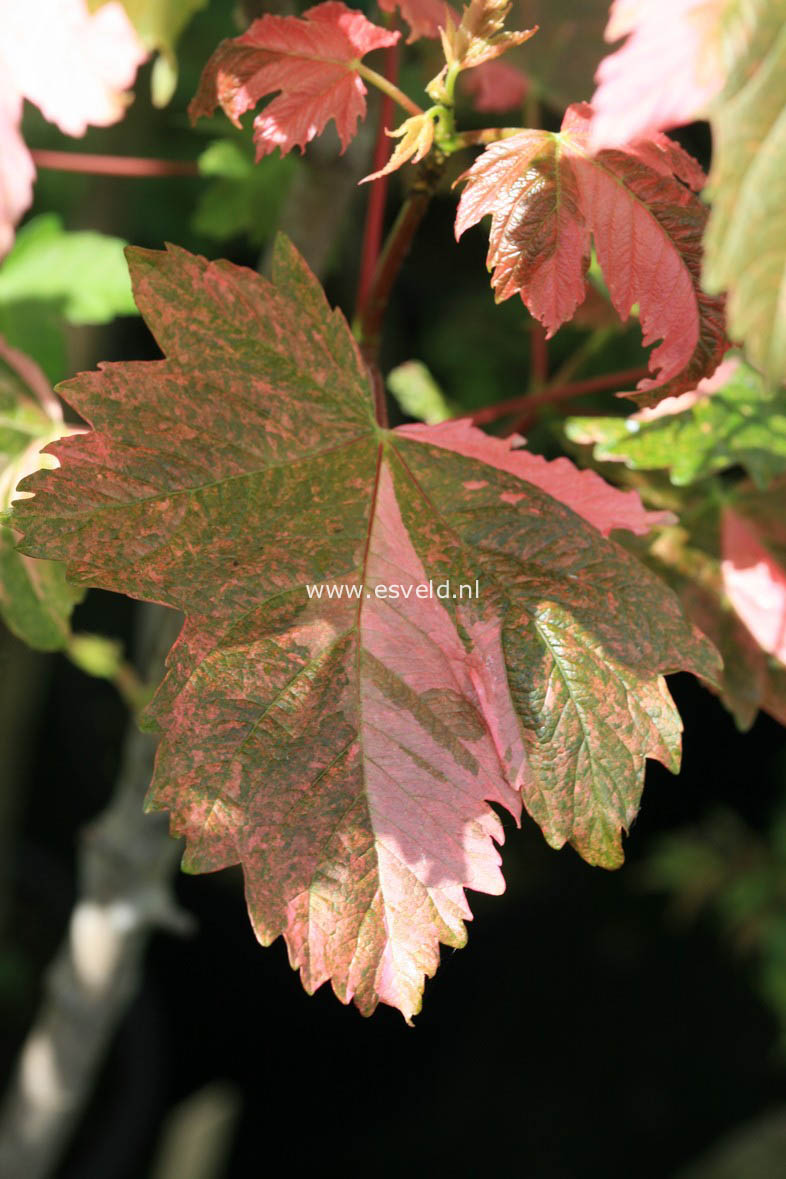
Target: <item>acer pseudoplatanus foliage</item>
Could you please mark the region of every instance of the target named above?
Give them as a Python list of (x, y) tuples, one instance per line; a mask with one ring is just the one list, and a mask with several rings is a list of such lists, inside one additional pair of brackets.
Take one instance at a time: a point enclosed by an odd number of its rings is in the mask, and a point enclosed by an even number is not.
[[(704, 171), (664, 128), (704, 113), (732, 126), (723, 95), (745, 89), (744, 63), (778, 37), (763, 12), (754, 32), (736, 27), (732, 5), (702, 6), (714, 72), (688, 79), (658, 119), (656, 101), (621, 102), (641, 46), (650, 44), (652, 6), (614, 4), (609, 34), (630, 40), (601, 66), (597, 102), (568, 106), (558, 132), (531, 127), (459, 130), (455, 88), (462, 73), (474, 71), (478, 110), (503, 109), (527, 92), (526, 59), (536, 29), (507, 29), (508, 4), (475, 0), (461, 13), (427, 0), (398, 4), (413, 39), (432, 36), (442, 58), (420, 106), (378, 68), (401, 35), (395, 27), (330, 0), (295, 17), (266, 14), (214, 50), (189, 110), (195, 120), (221, 109), (236, 124), (253, 109), (256, 159), (305, 147), (333, 121), (344, 151), (367, 114), (367, 87), (376, 85), (402, 108), (388, 158), (365, 178), (375, 184), (406, 165), (416, 177), (351, 329), (289, 240), (277, 240), (272, 278), (173, 248), (128, 251), (135, 300), (162, 352), (162, 360), (107, 365), (61, 385), (62, 396), (90, 428), (67, 432), (36, 398), (23, 358), (5, 352), (7, 413), (32, 420), (57, 469), (27, 461), (3, 542), (37, 596), (30, 569), (66, 570), (59, 595), (95, 585), (181, 610), (185, 623), (144, 721), (162, 734), (148, 805), (168, 811), (191, 872), (242, 864), (251, 921), (263, 945), (282, 935), (308, 991), (330, 979), (337, 996), (368, 1014), (382, 1001), (413, 1017), (443, 945), (462, 946), (471, 914), (465, 890), (502, 892), (500, 807), (518, 822), (524, 810), (555, 849), (569, 843), (591, 864), (615, 868), (639, 805), (647, 758), (679, 768), (681, 724), (663, 676), (689, 670), (717, 691), (744, 727), (761, 707), (786, 720), (786, 540), (782, 529), (784, 312), (768, 285), (749, 306), (750, 265), (728, 224), (730, 132), (724, 134), (707, 206)], [(454, 154), (481, 149), (458, 174), (456, 238), (490, 217), (487, 262), (496, 299), (518, 298), (550, 337), (585, 305), (589, 289), (622, 319), (636, 315), (649, 353), (649, 373), (624, 395), (639, 403), (630, 417), (578, 417), (567, 429), (588, 469), (531, 453), (520, 436), (487, 434), (468, 418), (388, 427), (377, 357), (382, 310), (421, 213)], [(748, 468), (694, 532), (693, 488), (705, 478)], [(739, 351), (727, 357), (726, 290), (731, 289)], [(435, 584), (479, 587), (476, 595), (418, 593)], [(782, 235), (766, 263), (770, 282), (783, 265)], [(10, 439), (5, 462), (19, 464), (22, 444)], [(724, 20), (726, 54), (711, 48)], [(638, 491), (623, 485), (636, 468)]]

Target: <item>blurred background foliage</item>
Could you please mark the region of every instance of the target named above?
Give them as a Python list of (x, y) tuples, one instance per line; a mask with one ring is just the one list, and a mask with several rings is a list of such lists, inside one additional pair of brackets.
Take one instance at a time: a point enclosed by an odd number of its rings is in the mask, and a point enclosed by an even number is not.
[[(177, 880), (179, 902), (196, 916), (194, 937), (155, 936), (140, 991), (116, 1038), (59, 1179), (243, 1179), (272, 1167), (272, 1151), (283, 1150), (291, 1173), (318, 1168), (323, 1175), (428, 1173), (604, 1179), (756, 1179), (786, 1172), (786, 748), (783, 728), (755, 709), (737, 714), (754, 727), (743, 735), (718, 700), (684, 676), (672, 684), (686, 724), (684, 769), (677, 779), (650, 765), (644, 808), (627, 844), (629, 865), (615, 874), (590, 869), (570, 851), (554, 854), (531, 823), (507, 832), (505, 897), (474, 897), (469, 947), (446, 955), (413, 1033), (388, 1009), (366, 1022), (324, 990), (312, 999), (302, 993), (280, 943), (263, 952), (252, 939), (236, 872)], [(0, 269), (0, 335), (36, 361), (52, 384), (104, 360), (146, 359), (158, 354), (133, 305), (122, 255), (125, 242), (159, 249), (164, 242), (265, 270), (271, 237), (283, 226), (321, 276), (330, 299), (352, 316), (367, 188), (357, 188), (372, 151), (376, 109), (344, 158), (329, 134), (306, 155), (254, 162), (249, 127), (237, 132), (221, 117), (190, 127), (185, 110), (208, 54), (263, 6), (193, 2), (173, 59), (171, 29), (150, 25), (148, 42), (163, 55), (141, 71), (127, 117), (115, 127), (88, 131), (79, 151), (191, 162), (191, 175), (122, 178), (40, 169), (33, 207)], [(115, 688), (122, 649), (132, 647), (137, 606), (124, 598), (93, 591), (75, 609), (72, 638), (52, 640), (60, 655), (36, 653), (20, 641), (21, 623), (0, 631), (0, 1053), (5, 1076), (41, 996), (42, 981), (76, 895), (76, 837), (111, 798), (128, 708)], [(453, 161), (396, 287), (382, 347), (396, 421), (475, 411), (532, 390), (532, 322), (518, 299), (495, 306), (488, 284), (482, 232), (453, 241), (454, 181), (467, 161)], [(524, 2), (522, 23), (542, 23), (539, 38), (516, 53), (531, 82), (527, 113), (556, 128), (565, 103), (590, 96), (608, 4)], [(620, 326), (597, 285), (576, 319), (549, 343), (549, 371), (567, 382), (644, 364), (637, 321)], [(526, 423), (531, 447), (549, 456), (581, 452), (613, 478), (632, 480), (627, 468), (592, 459), (584, 438), (563, 432), (568, 411), (608, 422), (624, 410), (611, 392), (549, 407)], [(419, 42), (408, 57), (401, 84), (414, 94), (434, 71), (434, 45)], [(73, 147), (28, 104), (23, 135), (33, 149)], [(686, 131), (687, 146), (706, 163), (710, 146), (704, 125)], [(391, 221), (408, 176), (392, 177), (387, 214)], [(657, 496), (675, 493), (656, 478), (640, 474)], [(516, 426), (514, 414), (491, 425), (492, 430)], [(466, 104), (463, 125), (483, 125)]]

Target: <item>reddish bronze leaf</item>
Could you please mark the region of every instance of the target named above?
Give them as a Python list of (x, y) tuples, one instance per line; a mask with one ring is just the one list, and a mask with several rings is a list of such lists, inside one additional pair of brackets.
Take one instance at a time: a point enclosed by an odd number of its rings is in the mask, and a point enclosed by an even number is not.
[(66, 384), (64, 393), (94, 431), (56, 445), (60, 469), (29, 479), (15, 518), (29, 555), (66, 559), (72, 579), (180, 608), (188, 616), (150, 715), (163, 734), (148, 804), (170, 810), (173, 831), (187, 837), (186, 868), (196, 872), (242, 863), (253, 927), (265, 945), (282, 934), (309, 991), (330, 979), (337, 995), (368, 1013), (382, 1000), (411, 1017), (419, 1008), (423, 980), (437, 968), (440, 943), (462, 946), (469, 912), (464, 889), (499, 893), (501, 826), (490, 802), (518, 816), (522, 800), (555, 848), (569, 841), (591, 862), (614, 866), (622, 859), (620, 834), (637, 813), (646, 756), (676, 766), (681, 726), (662, 676), (683, 667), (712, 678), (715, 655), (690, 627), (664, 584), (598, 530), (624, 526), (643, 530), (648, 520), (635, 496), (621, 495), (566, 461), (550, 465), (464, 423), (385, 430), (375, 425), (370, 379), (344, 319), (328, 308), (320, 287), (289, 243), (277, 246), (273, 283), (225, 262), (209, 263), (180, 251), (130, 251), (136, 298), (166, 356), (162, 361), (111, 365)]
[(693, 190), (701, 183), (699, 167), (680, 147), (663, 136), (591, 157), (587, 149), (587, 130), (592, 112), (586, 104), (568, 108), (560, 134), (529, 130), (490, 145), (463, 178), (467, 182), (458, 207), (456, 237), (489, 213), (492, 218), (488, 263), (497, 300), (504, 300), (517, 293), (552, 335), (584, 301), (591, 237), (616, 310), (624, 320), (638, 302), (645, 345), (661, 339), (649, 358), (653, 376), (642, 381), (635, 396), (646, 405), (693, 388), (719, 365), (726, 345), (722, 299), (706, 295), (700, 287), (701, 241), (707, 213)]
[(267, 14), (255, 21), (242, 36), (222, 42), (206, 64), (197, 93), (188, 108), (192, 121), (211, 114), (218, 105), (238, 127), (240, 116), (257, 105), (260, 99), (277, 91), (281, 91), (254, 120), (254, 135), (258, 160), (278, 147), (283, 155), (298, 145), (302, 150), (333, 119), (345, 151), (366, 111), (366, 88), (354, 65), (372, 49), (393, 45), (401, 34), (373, 25), (360, 13), (335, 0), (329, 0), (305, 11), (302, 18)]

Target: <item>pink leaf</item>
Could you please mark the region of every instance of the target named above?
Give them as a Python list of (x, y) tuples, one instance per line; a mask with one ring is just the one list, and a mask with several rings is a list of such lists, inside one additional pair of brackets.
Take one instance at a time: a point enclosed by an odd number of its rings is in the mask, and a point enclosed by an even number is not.
[(723, 299), (705, 295), (700, 282), (702, 235), (708, 213), (692, 189), (698, 166), (680, 147), (662, 136), (594, 157), (587, 153), (587, 132), (592, 109), (585, 104), (568, 108), (559, 135), (529, 130), (489, 146), (462, 179), (466, 181), (456, 217), (456, 238), (487, 214), (492, 216), (488, 261), (497, 300), (518, 294), (551, 335), (571, 317), (584, 298), (592, 237), (615, 310), (624, 320), (637, 302), (645, 345), (662, 340), (649, 357), (654, 376), (641, 382), (636, 396), (647, 404), (692, 389), (718, 366), (726, 346)]
[(592, 149), (618, 147), (661, 130), (691, 122), (702, 114), (724, 82), (719, 33), (725, 0), (614, 0), (606, 35), (609, 42), (627, 35), (626, 44), (602, 61), (596, 76), (598, 86), (592, 101), (595, 113), (590, 137)]
[(4, 57), (7, 51), (11, 74), (19, 92), (36, 104), (46, 117), (68, 135), (81, 137), (89, 125), (106, 126), (120, 120), (129, 101), (124, 92), (132, 85), (138, 68), (147, 55), (121, 4), (112, 1), (91, 14), (84, 0), (25, 0), (5, 5), (0, 24)]
[(22, 97), (12, 90), (5, 88), (6, 79), (0, 79), (0, 162), (0, 259), (12, 247), (16, 223), (31, 203), (35, 173), (33, 162), (19, 131), (22, 109)]
[(499, 438), (486, 434), (465, 419), (457, 419), (431, 426), (416, 424), (399, 427), (396, 433), (426, 441), (472, 458), (476, 458), (500, 470), (507, 471), (540, 488), (573, 510), (606, 536), (616, 529), (623, 529), (638, 535), (645, 535), (655, 527), (674, 523), (675, 517), (668, 511), (649, 512), (645, 509), (637, 492), (619, 490), (591, 470), (580, 470), (565, 456), (552, 461), (518, 448), (525, 441), (517, 435)]
[(280, 92), (254, 120), (254, 135), (258, 159), (278, 148), (284, 155), (298, 145), (303, 152), (305, 145), (322, 132), (330, 119), (334, 119), (344, 151), (356, 133), (358, 120), (366, 114), (366, 87), (352, 64), (372, 50), (394, 44), (401, 35), (373, 25), (359, 12), (351, 10), (337, 0), (330, 0), (305, 11), (302, 18), (267, 14), (254, 22), (243, 36), (222, 42), (207, 63), (196, 95), (188, 108), (191, 120), (210, 115), (218, 104), (238, 127), (241, 115), (256, 106), (260, 99), (276, 91)]
[[(724, 508), (722, 519), (722, 575), (725, 590), (735, 611), (764, 651), (786, 664), (786, 564), (783, 559), (786, 554), (783, 547), (786, 536), (782, 518), (782, 500), (770, 497), (774, 519), (762, 521), (729, 507)], [(781, 560), (776, 557), (765, 540), (772, 542), (773, 534), (781, 541)]]
[(28, 98), (64, 133), (81, 137), (89, 125), (105, 126), (120, 120), (130, 99), (125, 92), (133, 83), (137, 70), (146, 54), (121, 4), (115, 0), (90, 13), (85, 0), (9, 0), (0, 6), (0, 237), (0, 255), (11, 246), (14, 225), (30, 203), (35, 170), (19, 134), (22, 98)]
[(529, 83), (522, 71), (503, 62), (488, 61), (463, 75), (463, 85), (466, 92), (474, 98), (475, 109), (484, 112), (503, 112), (520, 106), (528, 91)]
[(455, 14), (449, 5), (442, 0), (379, 0), (379, 4), (383, 11), (390, 13), (398, 11), (410, 27), (409, 44), (420, 38), (438, 38), (440, 28), (446, 27), (447, 19), (451, 17), (456, 20)]

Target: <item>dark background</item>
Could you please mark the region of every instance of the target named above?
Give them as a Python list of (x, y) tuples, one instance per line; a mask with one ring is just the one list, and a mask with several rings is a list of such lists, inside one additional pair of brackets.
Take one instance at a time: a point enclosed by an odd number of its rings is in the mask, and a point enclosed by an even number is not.
[[(643, 866), (658, 836), (693, 822), (725, 802), (761, 828), (782, 787), (785, 747), (783, 729), (764, 718), (741, 737), (719, 704), (686, 676), (671, 685), (686, 723), (684, 769), (678, 778), (650, 764), (642, 811), (627, 842), (628, 863), (614, 874), (590, 868), (571, 851), (551, 852), (531, 821), (508, 829), (504, 857), (508, 891), (498, 899), (473, 893), (469, 944), (463, 951), (444, 951), (440, 971), (426, 987), (424, 1010), (409, 1030), (397, 1012), (381, 1007), (370, 1020), (340, 1005), (327, 987), (308, 998), (288, 965), (282, 941), (265, 951), (256, 944), (245, 914), (238, 873), (178, 878), (177, 894), (199, 924), (194, 937), (156, 935), (151, 944), (142, 988), (114, 1042), (87, 1116), (58, 1179), (135, 1179), (147, 1175), (170, 1107), (211, 1081), (229, 1082), (239, 1115), (228, 1175), (234, 1179), (261, 1172), (274, 1149), (294, 1172), (314, 1168), (326, 1175), (428, 1173), (622, 1179), (670, 1176), (731, 1127), (777, 1107), (786, 1097), (782, 1061), (775, 1052), (775, 1023), (751, 992), (751, 966), (729, 954), (707, 921), (687, 927), (670, 919), (663, 898), (644, 889)], [(23, 794), (23, 824), (11, 882), (15, 896), (11, 939), (29, 979), (6, 1014), (5, 1067), (39, 998), (35, 977), (57, 947), (74, 897), (74, 847), (79, 827), (103, 808), (111, 792), (125, 716), (111, 689), (56, 659), (32, 741), (32, 757)], [(121, 634), (127, 629), (130, 611), (122, 600), (95, 592), (80, 610), (79, 623)]]

